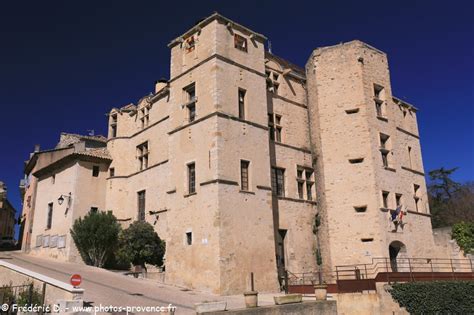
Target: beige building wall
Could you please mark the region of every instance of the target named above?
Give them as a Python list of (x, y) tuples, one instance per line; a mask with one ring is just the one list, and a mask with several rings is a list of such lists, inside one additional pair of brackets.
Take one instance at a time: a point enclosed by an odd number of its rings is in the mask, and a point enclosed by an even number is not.
[[(75, 220), (86, 215), (94, 206), (101, 210), (105, 208), (105, 180), (108, 168), (106, 164), (95, 163), (84, 161), (73, 160), (39, 176), (37, 187), (37, 197), (35, 203), (35, 223), (32, 230), (31, 254), (33, 255), (67, 261), (82, 262), (70, 234), (70, 230)], [(49, 204), (53, 206), (51, 225), (50, 229), (47, 226)], [(100, 166), (99, 177), (92, 177), (92, 169), (94, 165)], [(64, 202), (60, 205), (57, 199), (63, 194)], [(58, 239), (51, 244), (52, 238)], [(71, 198), (67, 197), (70, 193)]]

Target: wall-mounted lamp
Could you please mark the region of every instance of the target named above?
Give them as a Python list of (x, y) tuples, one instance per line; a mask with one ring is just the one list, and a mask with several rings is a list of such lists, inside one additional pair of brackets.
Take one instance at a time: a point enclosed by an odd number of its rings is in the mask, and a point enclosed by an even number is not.
[(71, 192), (67, 195), (62, 195), (62, 193), (58, 199), (58, 204), (61, 205), (62, 205), (66, 197), (67, 199), (68, 197), (68, 204), (69, 204), (71, 197)]

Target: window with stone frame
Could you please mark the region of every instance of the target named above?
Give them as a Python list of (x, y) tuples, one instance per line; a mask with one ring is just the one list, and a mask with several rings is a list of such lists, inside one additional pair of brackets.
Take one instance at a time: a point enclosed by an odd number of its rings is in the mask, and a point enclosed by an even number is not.
[(234, 34), (234, 47), (244, 52), (247, 52), (248, 50), (247, 46), (248, 46), (246, 38), (238, 34)]
[(141, 129), (142, 129), (146, 128), (149, 124), (149, 107), (147, 106), (145, 106), (141, 108), (139, 112), (140, 114)]
[(47, 216), (46, 229), (51, 229), (52, 225), (53, 209), (53, 203), (49, 203), (48, 206)]
[(284, 197), (285, 195), (285, 182), (284, 177), (285, 169), (276, 167), (272, 167), (271, 172), (271, 180), (272, 190), (275, 195), (280, 197)]
[(190, 36), (184, 41), (184, 46), (186, 53), (187, 53), (191, 52), (195, 50), (196, 42), (194, 35)]
[(137, 220), (140, 221), (145, 221), (145, 217), (146, 197), (146, 191), (144, 190), (137, 192), (138, 210)]
[(382, 205), (384, 209), (388, 209), (389, 207), (389, 192), (385, 191), (382, 191)]
[(245, 160), (241, 160), (240, 162), (241, 178), (241, 190), (244, 191), (248, 191), (250, 190), (249, 179), (249, 170), (250, 162)]
[(390, 160), (389, 156), (390, 150), (390, 144), (389, 142), (390, 136), (386, 135), (387, 134), (380, 133), (379, 137), (380, 139), (380, 149), (383, 166), (386, 168), (389, 168), (390, 166)]
[(376, 109), (376, 113), (377, 117), (381, 117), (385, 118), (386, 116), (385, 101), (385, 90), (383, 86), (376, 84), (374, 84), (374, 100)]
[(196, 96), (195, 83), (192, 83), (183, 89), (185, 93), (185, 105), (187, 110), (187, 114), (188, 122), (191, 122), (195, 121), (196, 117)]
[(145, 169), (148, 168), (149, 152), (148, 142), (144, 142), (138, 146), (137, 147), (138, 171), (139, 169), (140, 171)]
[(112, 138), (117, 137), (117, 114), (114, 114), (110, 116), (110, 137)]
[(420, 199), (418, 195), (419, 189), (420, 189), (420, 185), (415, 184), (413, 185), (414, 191), (414, 195), (415, 211), (418, 212), (419, 212), (419, 205)]
[(305, 199), (311, 201), (314, 197), (314, 170), (311, 168), (301, 166), (297, 166), (297, 183), (298, 195), (299, 199)]
[(268, 113), (268, 123), (270, 139), (277, 142), (282, 142), (282, 129), (283, 129), (281, 124), (282, 118), (282, 116), (277, 114), (272, 113)]
[(195, 164), (194, 162), (187, 165), (188, 189), (188, 194), (192, 194), (196, 193), (196, 173)]
[(267, 91), (272, 93), (278, 95), (279, 82), (279, 78), (280, 76), (278, 73), (268, 70), (265, 71), (266, 75), (266, 85)]
[(246, 95), (246, 90), (239, 88), (238, 91), (238, 106), (239, 118), (241, 119), (245, 119), (245, 109), (246, 103), (245, 105)]

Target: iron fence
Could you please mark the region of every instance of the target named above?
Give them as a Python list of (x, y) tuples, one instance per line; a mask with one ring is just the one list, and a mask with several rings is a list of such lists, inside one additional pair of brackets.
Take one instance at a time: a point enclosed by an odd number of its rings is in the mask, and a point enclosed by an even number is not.
[(0, 309), (0, 314), (16, 314), (16, 312), (12, 310), (12, 305), (16, 304), (19, 305), (31, 305), (33, 300), (34, 289), (33, 284), (27, 284), (25, 285), (19, 285), (15, 286), (11, 285), (5, 285), (0, 288), (0, 303), (3, 307), (3, 305), (9, 305), (6, 311)]

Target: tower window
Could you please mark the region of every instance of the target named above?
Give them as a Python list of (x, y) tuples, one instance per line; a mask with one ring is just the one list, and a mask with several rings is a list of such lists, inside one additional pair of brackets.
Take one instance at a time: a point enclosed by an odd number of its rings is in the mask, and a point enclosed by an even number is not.
[(188, 113), (188, 120), (189, 122), (193, 122), (195, 120), (196, 116), (196, 98), (195, 85), (194, 83), (183, 89), (185, 90), (186, 98), (186, 106)]
[(188, 245), (192, 245), (193, 238), (192, 236), (192, 232), (186, 232), (186, 244)]
[(195, 167), (195, 163), (191, 163), (187, 165), (188, 173), (188, 193), (191, 194), (195, 193), (196, 191), (196, 178)]
[(114, 138), (115, 137), (117, 136), (117, 114), (114, 114), (110, 116), (111, 121), (110, 124), (110, 137)]
[(385, 91), (383, 87), (379, 85), (375, 84), (374, 85), (374, 98), (376, 109), (376, 113), (378, 117), (385, 117)]
[(358, 213), (362, 213), (367, 211), (367, 206), (354, 206), (355, 211)]
[(268, 122), (270, 137), (270, 139), (278, 142), (282, 142), (282, 126), (281, 124), (282, 116), (277, 114), (268, 114)]
[(145, 142), (138, 146), (137, 147), (137, 157), (139, 162), (138, 166), (140, 171), (145, 169), (148, 168), (148, 159), (149, 153), (148, 146), (148, 142)]
[(114, 177), (115, 175), (115, 167), (114, 169), (113, 167), (109, 169), (109, 175), (110, 177)]
[(143, 107), (140, 111), (140, 115), (141, 127), (142, 129), (148, 126), (149, 122), (149, 108), (147, 107)]
[(240, 35), (236, 34), (234, 34), (234, 47), (242, 51), (247, 52), (247, 39), (244, 37)]
[(388, 199), (389, 197), (389, 192), (385, 191), (382, 191), (382, 198), (383, 204), (383, 208), (388, 209), (389, 205)]
[(241, 160), (241, 190), (245, 191), (249, 191), (249, 168), (250, 162), (248, 161)]
[(238, 92), (238, 102), (239, 118), (241, 119), (245, 119), (245, 101), (246, 91), (242, 89), (239, 89)]

